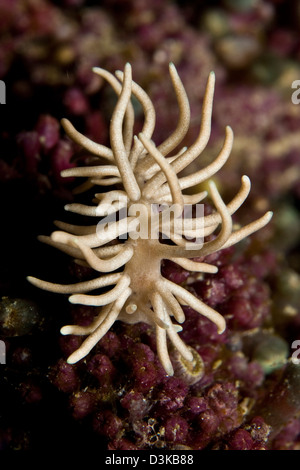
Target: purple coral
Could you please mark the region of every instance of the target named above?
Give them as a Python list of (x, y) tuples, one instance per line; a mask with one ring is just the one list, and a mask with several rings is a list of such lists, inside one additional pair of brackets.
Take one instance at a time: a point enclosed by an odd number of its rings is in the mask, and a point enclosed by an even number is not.
[[(289, 344), (299, 336), (299, 249), (298, 244), (299, 168), (299, 109), (290, 102), (291, 77), (296, 77), (300, 51), (298, 38), (299, 16), (296, 2), (270, 1), (248, 2), (225, 2), (216, 10), (210, 2), (171, 2), (171, 9), (163, 2), (115, 1), (92, 7), (83, 0), (65, 0), (61, 5), (50, 0), (31, 3), (23, 1), (1, 1), (0, 12), (1, 47), (0, 52), (0, 77), (7, 85), (7, 105), (2, 107), (0, 178), (1, 182), (5, 227), (2, 233), (6, 249), (1, 258), (0, 286), (2, 295), (35, 300), (43, 312), (41, 325), (32, 324), (26, 316), (26, 331), (17, 318), (11, 327), (22, 335), (9, 338), (2, 328), (1, 335), (7, 347), (7, 366), (1, 365), (1, 409), (0, 449), (39, 448), (48, 452), (50, 446), (91, 446), (92, 417), (108, 408), (114, 415), (104, 414), (111, 437), (96, 433), (97, 448), (128, 450), (163, 448), (170, 449), (183, 443), (189, 448), (224, 449), (298, 449), (300, 440), (300, 431), (297, 407), (287, 414), (278, 401), (267, 410), (269, 421), (275, 413), (291, 419), (275, 437), (270, 437), (270, 426), (264, 417), (249, 418), (253, 405), (274, 390), (273, 400), (281, 390), (281, 370), (266, 373), (255, 355), (251, 326), (260, 331), (270, 327)], [(114, 368), (114, 384), (108, 395), (99, 394), (96, 377), (85, 368), (74, 367), (76, 379), (68, 392), (61, 392), (49, 371), (59, 371), (54, 364), (61, 356), (65, 359), (81, 345), (82, 337), (60, 337), (54, 350), (53, 337), (63, 315), (74, 315), (74, 322), (83, 315), (87, 323), (93, 316), (87, 307), (76, 313), (73, 307), (68, 313), (64, 301), (37, 294), (24, 287), (23, 278), (29, 263), (38, 266), (42, 257), (32, 258), (34, 239), (41, 224), (47, 226), (58, 197), (70, 203), (69, 187), (59, 174), (60, 169), (68, 167), (70, 150), (60, 138), (52, 148), (42, 147), (35, 125), (41, 113), (50, 113), (57, 123), (63, 114), (74, 118), (81, 131), (96, 141), (107, 144), (107, 109), (98, 106), (106, 101), (106, 91), (91, 71), (92, 66), (99, 65), (111, 70), (122, 67), (129, 58), (134, 66), (136, 80), (143, 84), (159, 108), (157, 140), (162, 142), (172, 125), (173, 93), (164, 76), (166, 62), (174, 60), (186, 85), (194, 107), (192, 127), (187, 143), (198, 127), (203, 80), (212, 68), (218, 73), (212, 145), (218, 147), (225, 118), (236, 129), (232, 163), (220, 176), (219, 185), (230, 195), (241, 169), (249, 174), (254, 182), (245, 218), (267, 208), (266, 196), (273, 208), (280, 205), (275, 225), (251, 245), (232, 252), (219, 267), (219, 274), (199, 279), (167, 262), (163, 268), (167, 278), (196, 288), (230, 317), (230, 302), (238, 308), (246, 301), (248, 307), (232, 321), (226, 335), (219, 336), (189, 308), (185, 308), (187, 329), (180, 335), (200, 353), (205, 365), (205, 373), (201, 382), (188, 386), (188, 392), (174, 416), (155, 414), (156, 396), (165, 388), (164, 373), (154, 359), (157, 374), (153, 386), (137, 392), (123, 339), (127, 335), (127, 343), (143, 343), (156, 355), (155, 339), (147, 326), (140, 324), (133, 328), (123, 328), (119, 323), (101, 340), (95, 353), (109, 358)], [(213, 433), (203, 433), (201, 426), (213, 429), (220, 419), (208, 403), (208, 391), (216, 384), (226, 382), (235, 386), (238, 393), (242, 424), (219, 438)], [(251, 53), (244, 56), (244, 70), (235, 71), (223, 64), (232, 63), (233, 46), (216, 56), (217, 44), (225, 44), (224, 35), (236, 38), (248, 35), (260, 55), (257, 61)], [(276, 227), (275, 258), (272, 263), (262, 246), (266, 246)], [(61, 256), (78, 283), (92, 274), (83, 268), (79, 277), (73, 275), (78, 268)], [(57, 259), (50, 250), (43, 260), (48, 275)], [(30, 227), (30, 240), (23, 229), (23, 245), (15, 244), (15, 234), (21, 227)], [(185, 430), (184, 420), (189, 424), (188, 432), (180, 442), (171, 440)], [(22, 202), (21, 213), (16, 214), (16, 193)], [(11, 263), (11, 251), (17, 255), (18, 267)], [(43, 206), (45, 216), (37, 215), (34, 208)], [(8, 115), (11, 108), (18, 109), (12, 120)], [(256, 256), (251, 258), (242, 256), (248, 249)], [(61, 384), (72, 376), (60, 374)], [(79, 158), (89, 161), (89, 156), (79, 154)], [(256, 300), (256, 288), (262, 286)], [(291, 19), (289, 8), (295, 13)], [(161, 101), (169, 106), (158, 106)], [(248, 5), (245, 11), (238, 7)]]

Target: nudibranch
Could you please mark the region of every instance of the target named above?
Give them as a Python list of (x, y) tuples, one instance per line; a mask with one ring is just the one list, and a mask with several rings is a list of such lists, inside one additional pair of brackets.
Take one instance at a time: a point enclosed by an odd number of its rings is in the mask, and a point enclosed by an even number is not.
[[(217, 157), (207, 166), (196, 171), (188, 172), (189, 167), (207, 146), (210, 135), (215, 76), (212, 71), (209, 75), (204, 96), (200, 129), (195, 141), (188, 147), (180, 147), (188, 131), (190, 122), (190, 108), (187, 94), (174, 65), (170, 63), (169, 70), (179, 108), (178, 123), (173, 133), (157, 147), (151, 139), (155, 126), (155, 109), (149, 96), (132, 78), (131, 66), (127, 62), (123, 72), (117, 71), (114, 75), (100, 67), (92, 70), (109, 83), (118, 97), (110, 122), (110, 148), (94, 142), (76, 130), (69, 120), (63, 118), (62, 126), (71, 139), (99, 159), (99, 165), (71, 168), (62, 171), (62, 176), (87, 178), (80, 189), (98, 188), (91, 206), (72, 202), (65, 207), (66, 211), (94, 217), (97, 224), (89, 226), (74, 225), (58, 221), (54, 222), (59, 230), (53, 232), (50, 237), (39, 237), (43, 241), (55, 247), (94, 269), (98, 274), (95, 279), (67, 285), (52, 283), (29, 276), (28, 280), (37, 287), (57, 293), (70, 294), (70, 303), (99, 307), (99, 312), (89, 326), (67, 325), (61, 328), (62, 335), (82, 335), (86, 337), (79, 348), (68, 357), (68, 363), (75, 363), (85, 357), (118, 319), (129, 324), (144, 322), (155, 328), (158, 356), (167, 374), (171, 375), (175, 372), (169, 354), (168, 341), (185, 360), (192, 363), (194, 359), (191, 349), (181, 339), (179, 333), (185, 320), (183, 305), (188, 305), (215, 324), (219, 333), (223, 332), (226, 326), (223, 316), (195, 296), (187, 289), (163, 277), (161, 270), (162, 260), (170, 260), (187, 270), (202, 273), (217, 273), (217, 267), (197, 260), (215, 252), (231, 246), (263, 227), (269, 222), (272, 216), (271, 211), (240, 229), (234, 230), (231, 217), (248, 197), (251, 182), (247, 176), (242, 176), (239, 190), (229, 203), (225, 204), (214, 182), (209, 179), (222, 168), (230, 154), (233, 142), (233, 133), (230, 127), (226, 127), (224, 143)], [(140, 103), (144, 116), (143, 126), (139, 135), (134, 135), (135, 112), (131, 100), (132, 96)], [(203, 211), (191, 211), (189, 217), (184, 215), (186, 207), (202, 207), (204, 199), (209, 197), (214, 207), (213, 212), (205, 216)], [(184, 190), (197, 187), (203, 182), (207, 183), (208, 191), (189, 191), (185, 195)]]

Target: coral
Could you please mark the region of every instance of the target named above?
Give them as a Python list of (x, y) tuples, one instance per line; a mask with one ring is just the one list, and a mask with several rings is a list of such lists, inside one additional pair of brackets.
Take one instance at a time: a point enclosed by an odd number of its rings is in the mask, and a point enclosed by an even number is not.
[[(2, 208), (0, 283), (1, 294), (0, 347), (6, 351), (6, 364), (1, 364), (0, 450), (42, 450), (47, 455), (55, 449), (73, 453), (75, 448), (100, 452), (102, 458), (106, 450), (186, 450), (195, 449), (218, 450), (299, 449), (300, 435), (297, 370), (289, 359), (300, 337), (299, 270), (299, 149), (300, 107), (291, 102), (291, 83), (299, 78), (299, 43), (300, 9), (297, 0), (180, 1), (110, 0), (99, 3), (85, 0), (17, 0), (1, 0), (0, 5), (0, 78), (5, 82), (7, 102), (1, 109), (0, 185)], [(169, 343), (169, 354), (176, 377), (168, 377), (158, 358), (155, 328), (141, 322), (132, 325), (117, 321), (84, 360), (72, 365), (66, 363), (67, 358), (82, 345), (82, 336), (58, 334), (61, 325), (70, 323), (86, 327), (94, 320), (97, 307), (68, 303), (65, 296), (56, 296), (32, 287), (26, 280), (27, 270), (53, 282), (76, 283), (92, 280), (95, 270), (69, 256), (39, 243), (35, 236), (52, 231), (52, 219), (65, 217), (70, 224), (81, 223), (70, 211), (61, 215), (63, 205), (79, 201), (71, 192), (76, 182), (74, 177), (61, 177), (60, 172), (68, 167), (98, 165), (98, 159), (66, 136), (58, 122), (66, 116), (81, 134), (109, 148), (109, 122), (116, 99), (115, 92), (91, 69), (96, 66), (109, 70), (123, 69), (125, 62), (131, 62), (135, 80), (149, 95), (156, 111), (156, 125), (152, 138), (155, 143), (163, 142), (173, 131), (178, 109), (171, 80), (166, 79), (167, 64), (173, 61), (188, 93), (191, 106), (190, 127), (180, 146), (189, 146), (198, 136), (206, 78), (212, 69), (217, 75), (211, 137), (204, 153), (188, 169), (195, 172), (211, 163), (223, 145), (224, 128), (228, 123), (236, 133), (230, 159), (213, 178), (225, 201), (231, 200), (243, 174), (247, 174), (253, 183), (250, 194), (233, 219), (235, 231), (269, 209), (275, 210), (272, 223), (241, 243), (195, 260), (217, 266), (217, 273), (202, 273), (187, 270), (168, 259), (161, 262), (161, 276), (183, 288), (221, 314), (226, 321), (226, 331), (218, 335), (216, 325), (189, 306), (183, 306), (185, 321), (179, 336), (197, 359), (195, 370)], [(143, 109), (133, 97), (135, 115), (134, 134), (143, 128)], [(80, 196), (82, 204), (91, 204), (91, 191)], [(218, 397), (224, 408), (217, 409), (211, 397)], [(205, 216), (213, 212), (213, 204), (205, 205)], [(209, 189), (202, 186), (194, 188), (196, 192)], [(164, 411), (163, 402), (174, 412)], [(226, 397), (228, 390), (232, 395), (231, 403)], [(172, 384), (178, 395), (172, 394)]]
[(14, 299), (6, 297), (3, 297), (0, 302), (0, 328), (1, 334), (7, 337), (20, 336), (27, 334), (42, 321), (37, 305), (25, 299)]

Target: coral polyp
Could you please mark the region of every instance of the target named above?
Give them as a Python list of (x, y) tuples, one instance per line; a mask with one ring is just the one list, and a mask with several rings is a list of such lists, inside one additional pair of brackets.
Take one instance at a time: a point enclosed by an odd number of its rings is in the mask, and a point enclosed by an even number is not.
[[(59, 229), (41, 240), (59, 249), (92, 268), (100, 274), (95, 279), (68, 285), (51, 283), (30, 276), (27, 280), (40, 288), (58, 293), (73, 294), (69, 297), (70, 303), (100, 307), (99, 313), (89, 326), (67, 325), (60, 330), (63, 335), (80, 335), (87, 336), (78, 349), (69, 356), (68, 363), (75, 363), (85, 357), (118, 319), (129, 324), (144, 322), (155, 328), (158, 356), (167, 374), (171, 376), (174, 372), (168, 349), (168, 340), (185, 360), (193, 363), (194, 357), (190, 349), (178, 336), (186, 317), (181, 306), (188, 305), (215, 324), (219, 333), (224, 332), (226, 325), (223, 316), (195, 296), (185, 288), (163, 277), (161, 270), (162, 260), (170, 260), (187, 270), (203, 273), (217, 273), (217, 267), (197, 260), (218, 251), (230, 247), (267, 224), (272, 216), (271, 211), (246, 226), (233, 231), (232, 216), (248, 197), (251, 182), (247, 176), (242, 177), (240, 190), (226, 206), (220, 195), (216, 185), (212, 180), (208, 181), (208, 191), (183, 193), (208, 180), (221, 169), (229, 157), (233, 142), (233, 133), (230, 127), (226, 127), (225, 138), (222, 148), (215, 160), (204, 168), (188, 173), (188, 168), (207, 146), (210, 135), (215, 76), (213, 72), (209, 76), (203, 102), (202, 119), (199, 133), (194, 143), (188, 147), (180, 148), (190, 126), (190, 109), (187, 95), (174, 65), (170, 64), (169, 70), (179, 107), (179, 118), (175, 131), (163, 142), (156, 146), (151, 139), (155, 126), (155, 109), (148, 95), (132, 78), (131, 66), (127, 62), (123, 72), (117, 71), (114, 75), (100, 68), (93, 68), (94, 72), (109, 82), (118, 98), (110, 123), (110, 148), (94, 142), (77, 131), (67, 119), (62, 120), (63, 127), (72, 140), (100, 159), (98, 165), (65, 169), (61, 172), (63, 177), (87, 177), (86, 181), (80, 186), (80, 191), (103, 186), (105, 190), (95, 194), (94, 205), (89, 206), (77, 203), (69, 204), (65, 207), (68, 211), (101, 219), (93, 226), (82, 226), (56, 222)], [(208, 195), (215, 210), (208, 215), (191, 212), (190, 217), (184, 216), (186, 206), (198, 206)], [(134, 135), (135, 114), (131, 99), (133, 95), (140, 104), (144, 114), (143, 128), (138, 135)], [(114, 286), (103, 293), (102, 287)], [(101, 164), (104, 158), (108, 164)], [(86, 293), (96, 291), (94, 295)]]

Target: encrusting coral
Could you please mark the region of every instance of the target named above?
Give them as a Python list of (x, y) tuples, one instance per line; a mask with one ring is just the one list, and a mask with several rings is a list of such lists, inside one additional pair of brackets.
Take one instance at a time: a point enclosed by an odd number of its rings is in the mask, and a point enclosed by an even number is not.
[[(74, 363), (85, 357), (117, 320), (129, 323), (145, 322), (156, 329), (157, 353), (167, 375), (175, 373), (168, 352), (167, 338), (186, 361), (194, 361), (193, 354), (178, 335), (185, 320), (182, 305), (188, 305), (216, 324), (219, 333), (223, 332), (226, 326), (223, 316), (195, 296), (186, 289), (163, 277), (161, 273), (161, 260), (170, 260), (187, 270), (205, 273), (216, 273), (219, 268), (198, 259), (233, 245), (266, 225), (272, 216), (271, 211), (251, 223), (234, 231), (231, 217), (244, 202), (250, 190), (250, 179), (246, 176), (242, 177), (241, 188), (227, 206), (223, 201), (214, 182), (208, 181), (209, 195), (216, 209), (213, 213), (206, 215), (192, 212), (192, 217), (184, 217), (186, 206), (197, 205), (208, 196), (206, 191), (184, 195), (183, 190), (194, 187), (206, 181), (220, 170), (230, 156), (233, 140), (233, 131), (227, 127), (223, 146), (215, 160), (206, 167), (190, 174), (181, 174), (204, 150), (210, 137), (212, 108), (215, 78), (213, 72), (209, 76), (203, 103), (202, 120), (198, 137), (190, 147), (178, 149), (189, 128), (190, 118), (189, 102), (183, 85), (173, 64), (169, 68), (179, 107), (179, 117), (176, 129), (165, 141), (156, 147), (151, 139), (155, 126), (155, 110), (149, 97), (143, 89), (132, 80), (131, 66), (127, 63), (123, 72), (117, 71), (115, 76), (100, 68), (93, 68), (94, 72), (108, 81), (119, 97), (111, 119), (110, 130), (111, 149), (92, 141), (76, 130), (68, 120), (63, 119), (62, 124), (69, 137), (95, 156), (106, 159), (109, 164), (65, 169), (61, 174), (65, 177), (88, 177), (87, 181), (79, 188), (78, 192), (97, 186), (116, 186), (111, 190), (95, 194), (95, 205), (91, 206), (75, 203), (66, 205), (65, 209), (78, 214), (103, 218), (98, 224), (90, 226), (79, 226), (56, 221), (59, 230), (39, 239), (74, 257), (80, 263), (89, 266), (102, 274), (95, 279), (68, 285), (50, 283), (30, 276), (27, 280), (40, 288), (58, 293), (72, 294), (69, 299), (71, 303), (102, 307), (97, 317), (88, 326), (66, 325), (61, 330), (62, 335), (83, 335), (87, 336), (79, 348), (69, 356), (68, 363)], [(144, 124), (141, 132), (134, 136), (134, 110), (131, 100), (132, 94), (141, 105), (144, 113)], [(111, 290), (90, 295), (85, 293), (109, 286), (114, 286)]]

